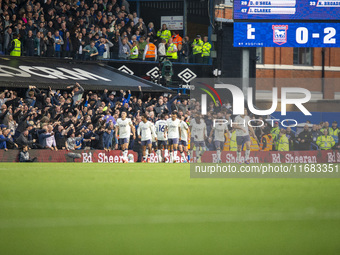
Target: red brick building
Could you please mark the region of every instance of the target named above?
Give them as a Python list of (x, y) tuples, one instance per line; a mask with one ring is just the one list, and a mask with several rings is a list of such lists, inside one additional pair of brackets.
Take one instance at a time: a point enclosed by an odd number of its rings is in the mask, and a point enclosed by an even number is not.
[[(256, 77), (259, 79), (256, 84), (256, 91), (271, 91), (272, 87), (280, 87), (282, 83), (287, 84), (284, 80), (289, 78), (290, 86), (297, 86), (306, 88), (312, 92), (314, 99), (340, 99), (340, 48), (324, 48), (324, 53), (322, 53), (322, 48), (257, 48), (257, 54)], [(325, 78), (323, 83), (321, 78)], [(264, 80), (261, 78), (270, 78)], [(324, 56), (324, 61), (322, 60)]]

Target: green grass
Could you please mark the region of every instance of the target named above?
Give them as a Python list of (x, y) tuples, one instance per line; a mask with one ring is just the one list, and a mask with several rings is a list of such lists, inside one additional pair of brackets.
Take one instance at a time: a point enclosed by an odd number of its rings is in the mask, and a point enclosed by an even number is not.
[(19, 254), (49, 255), (82, 254), (163, 254), (276, 254), (340, 254), (340, 179), (190, 179), (189, 164), (51, 164), (29, 164), (1, 163), (0, 168), (0, 254), (6, 255)]

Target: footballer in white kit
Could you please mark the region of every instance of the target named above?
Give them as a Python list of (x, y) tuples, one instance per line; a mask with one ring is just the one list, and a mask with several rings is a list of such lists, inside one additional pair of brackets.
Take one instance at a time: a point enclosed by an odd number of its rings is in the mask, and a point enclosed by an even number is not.
[(177, 117), (177, 113), (172, 113), (171, 116), (171, 118), (167, 120), (168, 141), (168, 147), (170, 151), (170, 163), (173, 163), (173, 158), (176, 154), (177, 155), (178, 144), (180, 135), (180, 121)]
[(132, 130), (133, 138), (134, 140), (135, 138), (135, 129), (130, 118), (127, 118), (127, 114), (124, 110), (121, 114), (121, 118), (118, 118), (115, 127), (115, 135), (119, 142), (120, 147), (121, 145), (121, 149), (123, 152), (123, 158), (124, 162), (128, 162), (128, 157), (127, 159), (128, 153), (128, 148), (130, 136)]
[[(205, 144), (205, 140), (207, 137), (207, 132), (206, 125), (204, 121), (200, 116), (201, 115), (196, 115), (194, 121), (191, 122), (191, 130), (192, 134), (191, 135), (194, 139), (194, 144), (196, 147), (196, 156), (198, 161), (205, 151), (206, 147)], [(200, 149), (201, 147), (201, 151), (200, 153)]]
[(189, 127), (184, 116), (181, 116), (180, 129), (181, 131), (179, 145), (179, 149), (181, 156), (184, 160), (184, 163), (190, 162), (190, 157), (189, 154), (187, 159), (184, 153), (184, 152), (188, 154), (188, 135)]
[(163, 161), (163, 153), (162, 153), (164, 150), (164, 157), (167, 157), (168, 155), (168, 151), (167, 147), (168, 143), (167, 130), (167, 122), (165, 119), (165, 115), (163, 114), (161, 114), (161, 119), (157, 121), (156, 121), (155, 125), (157, 138), (157, 150), (156, 154), (158, 158), (158, 161), (161, 162)]
[(229, 135), (228, 126), (225, 119), (217, 119), (214, 123), (214, 125), (210, 133), (209, 138), (210, 139), (211, 139), (213, 134), (214, 136), (214, 144), (217, 151), (217, 158), (219, 163), (221, 163), (221, 150), (223, 149), (225, 140), (225, 135), (226, 133), (229, 139)]
[(151, 156), (147, 153), (152, 151), (152, 137), (153, 135), (157, 141), (156, 135), (154, 131), (153, 124), (149, 121), (147, 119), (147, 115), (145, 114), (143, 114), (142, 118), (142, 122), (140, 122), (138, 127), (137, 132), (138, 135), (141, 140), (141, 144), (143, 153), (143, 162), (146, 162), (146, 159), (149, 163), (149, 156)]
[(249, 165), (250, 148), (251, 142), (250, 138), (249, 131), (251, 132), (252, 136), (256, 138), (255, 133), (252, 127), (248, 125), (250, 119), (247, 115), (247, 109), (245, 109), (243, 115), (239, 115), (235, 117), (235, 119), (233, 123), (233, 126), (236, 130), (237, 153), (237, 159), (238, 163), (241, 163), (241, 159), (242, 147), (244, 145), (246, 146), (245, 159), (245, 163)]

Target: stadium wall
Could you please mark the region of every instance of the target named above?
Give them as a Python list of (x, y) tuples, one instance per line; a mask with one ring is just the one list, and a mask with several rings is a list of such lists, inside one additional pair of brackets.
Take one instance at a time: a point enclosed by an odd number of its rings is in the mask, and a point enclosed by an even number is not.
[[(37, 157), (38, 162), (69, 162), (92, 163), (122, 163), (121, 151), (115, 150), (108, 152), (101, 150), (94, 150), (72, 151), (74, 152), (66, 151), (36, 150), (29, 150), (31, 158)], [(340, 151), (330, 151), (303, 151), (281, 152), (265, 152), (259, 151), (251, 152), (250, 159), (250, 163), (340, 163)], [(0, 150), (0, 154), (1, 162), (18, 162), (19, 150), (10, 150), (8, 151)], [(203, 155), (201, 159), (202, 162), (211, 163), (217, 163), (217, 156), (216, 151), (206, 151)], [(222, 151), (221, 156), (222, 162), (227, 163), (236, 163), (236, 152)], [(156, 163), (159, 161), (154, 153), (150, 153), (150, 159), (151, 163)], [(174, 158), (176, 162), (183, 162), (183, 158), (181, 158), (179, 152)], [(137, 162), (137, 153), (133, 151), (128, 152), (134, 156), (134, 162)], [(73, 158), (71, 153), (75, 153), (78, 154), (79, 158)], [(244, 162), (244, 153), (240, 160)], [(164, 161), (169, 162), (168, 156)], [(196, 158), (194, 157), (194, 162), (196, 162)]]
[[(123, 163), (121, 152), (120, 150), (113, 150), (108, 152), (103, 150), (91, 150), (69, 151), (61, 150), (57, 151), (47, 150), (29, 150), (30, 158), (36, 157), (39, 162), (71, 162), (94, 163)], [(7, 150), (9, 151), (0, 150), (0, 154), (1, 162), (19, 162), (19, 150)], [(134, 158), (135, 163), (138, 160), (137, 153), (130, 150), (128, 154), (133, 154)]]

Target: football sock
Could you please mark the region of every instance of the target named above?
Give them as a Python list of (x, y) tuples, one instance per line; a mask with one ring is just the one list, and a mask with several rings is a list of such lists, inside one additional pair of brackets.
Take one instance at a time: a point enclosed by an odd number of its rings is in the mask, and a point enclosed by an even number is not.
[(145, 154), (145, 158), (148, 158), (149, 151), (150, 150), (146, 149)]
[(177, 152), (177, 150), (174, 150), (173, 153), (173, 159), (176, 160)]
[(199, 158), (200, 154), (200, 152), (199, 147), (196, 147), (196, 158)]
[(160, 162), (162, 161), (161, 154), (161, 150), (157, 150), (157, 155), (159, 163)]
[(250, 152), (250, 150), (246, 150), (245, 155), (245, 159), (248, 160), (249, 160)]
[(173, 152), (171, 150), (170, 155), (170, 162), (173, 162)]
[(239, 151), (237, 151), (237, 161), (240, 162), (241, 154), (241, 152)]
[(221, 159), (221, 151), (219, 148), (217, 151), (217, 158), (219, 162)]
[(124, 150), (123, 153), (123, 159), (127, 160), (128, 152), (128, 150)]
[(164, 152), (164, 157), (167, 157), (169, 154), (168, 149), (165, 149)]
[(186, 160), (186, 158), (183, 150), (181, 153), (181, 157), (185, 160)]

